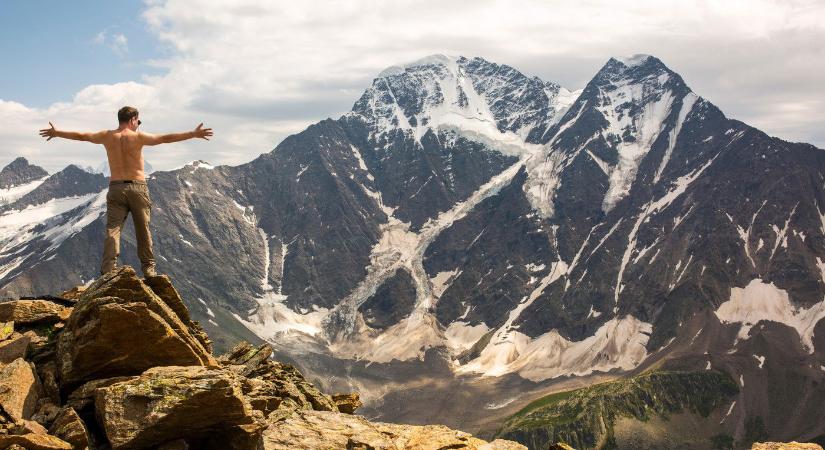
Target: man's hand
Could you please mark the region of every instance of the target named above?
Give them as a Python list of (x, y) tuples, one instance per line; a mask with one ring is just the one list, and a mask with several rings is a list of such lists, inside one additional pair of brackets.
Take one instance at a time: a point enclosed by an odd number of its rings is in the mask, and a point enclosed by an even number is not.
[(41, 137), (46, 137), (48, 141), (55, 137), (57, 137), (57, 131), (54, 126), (51, 122), (49, 122), (50, 128), (42, 129), (39, 131)]
[(193, 133), (194, 133), (194, 137), (201, 138), (206, 140), (210, 140), (208, 138), (214, 135), (211, 128), (203, 128), (203, 123), (200, 123), (196, 128)]

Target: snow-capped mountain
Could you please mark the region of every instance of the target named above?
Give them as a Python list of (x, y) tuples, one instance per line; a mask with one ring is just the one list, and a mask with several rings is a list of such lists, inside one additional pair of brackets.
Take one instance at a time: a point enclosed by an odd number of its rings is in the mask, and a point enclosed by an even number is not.
[[(654, 56), (610, 59), (580, 92), (484, 60), (439, 55), (382, 71), (345, 116), (320, 122), (284, 140), (274, 150), (240, 166), (214, 166), (198, 161), (179, 169), (152, 173), (153, 225), (159, 269), (176, 279), (192, 310), (221, 347), (240, 337), (266, 339), (311, 371), (333, 363), (348, 368), (348, 379), (326, 381), (331, 387), (382, 379), (384, 386), (411, 380), (413, 372), (444, 379), (501, 379), (507, 394), (589, 375), (634, 373), (652, 366), (723, 370), (745, 385), (725, 423), (733, 434), (742, 432), (746, 418), (759, 414), (778, 437), (824, 430), (821, 410), (802, 417), (772, 413), (786, 403), (804, 408), (825, 397), (825, 324), (825, 152), (810, 145), (784, 142), (727, 117)], [(101, 186), (39, 197), (33, 189), (30, 202), (7, 206), (0, 218), (0, 287), (4, 295), (56, 292), (95, 277), (102, 245)], [(390, 419), (405, 414), (383, 403), (394, 394), (386, 392), (373, 403), (377, 415)], [(768, 384), (794, 379), (799, 390), (768, 390)], [(122, 252), (127, 263), (136, 264), (128, 230)], [(490, 402), (519, 404), (489, 390)]]
[(22, 157), (18, 157), (6, 166), (0, 172), (0, 206), (13, 202), (22, 196), (34, 189), (48, 177), (48, 172), (38, 166), (30, 164), (26, 158)]

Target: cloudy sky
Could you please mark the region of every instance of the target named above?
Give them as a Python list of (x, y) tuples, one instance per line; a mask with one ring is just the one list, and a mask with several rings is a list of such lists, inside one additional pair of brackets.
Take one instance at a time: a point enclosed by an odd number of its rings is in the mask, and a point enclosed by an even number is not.
[(0, 51), (5, 60), (0, 73), (0, 167), (20, 155), (54, 173), (69, 164), (99, 166), (106, 158), (102, 147), (63, 140), (42, 141), (36, 131), (51, 121), (60, 129), (96, 130), (116, 127), (116, 110), (127, 103), (140, 109), (144, 131), (158, 133), (185, 131), (204, 121), (216, 131), (213, 141), (193, 141), (146, 149), (146, 159), (157, 169), (169, 169), (199, 158), (214, 164), (240, 164), (274, 148), (286, 136), (326, 117), (337, 117), (348, 110), (381, 69), (436, 53), (483, 57), (573, 89), (582, 88), (611, 55), (653, 54), (682, 76), (694, 91), (718, 105), (726, 114), (786, 140), (809, 142), (825, 149), (825, 2), (820, 0), (622, 1), (480, 0), (226, 1), (196, 0), (94, 1), (74, 2), (6, 0), (0, 4)]

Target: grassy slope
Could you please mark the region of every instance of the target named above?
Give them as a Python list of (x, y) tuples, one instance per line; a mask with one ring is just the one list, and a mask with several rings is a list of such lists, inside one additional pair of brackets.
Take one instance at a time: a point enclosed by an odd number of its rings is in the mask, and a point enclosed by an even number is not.
[(640, 375), (636, 377), (599, 384), (572, 391), (556, 393), (533, 402), (509, 418), (498, 432), (496, 436), (521, 442), (531, 448), (546, 448), (548, 444), (555, 442), (565, 442), (577, 448), (607, 448), (615, 446), (614, 425), (619, 419), (624, 418), (647, 421), (655, 417), (667, 418), (672, 415), (688, 413), (706, 417), (717, 408), (728, 403), (730, 398), (738, 393), (737, 384), (727, 375), (716, 371), (700, 372), (679, 372), (657, 371)]

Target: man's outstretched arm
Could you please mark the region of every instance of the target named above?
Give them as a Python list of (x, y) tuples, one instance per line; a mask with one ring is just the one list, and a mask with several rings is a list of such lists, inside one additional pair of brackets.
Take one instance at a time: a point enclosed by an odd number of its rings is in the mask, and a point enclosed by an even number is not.
[(140, 135), (143, 145), (150, 146), (161, 144), (177, 142), (195, 138), (201, 138), (207, 140), (213, 135), (212, 128), (203, 128), (203, 123), (201, 123), (193, 131), (178, 133), (159, 135), (154, 135), (141, 132)]
[(67, 131), (57, 130), (51, 122), (49, 122), (50, 128), (42, 129), (40, 131), (40, 137), (46, 137), (48, 141), (55, 137), (64, 138), (74, 140), (90, 142), (97, 144), (102, 144), (106, 131), (95, 132), (97, 133)]

